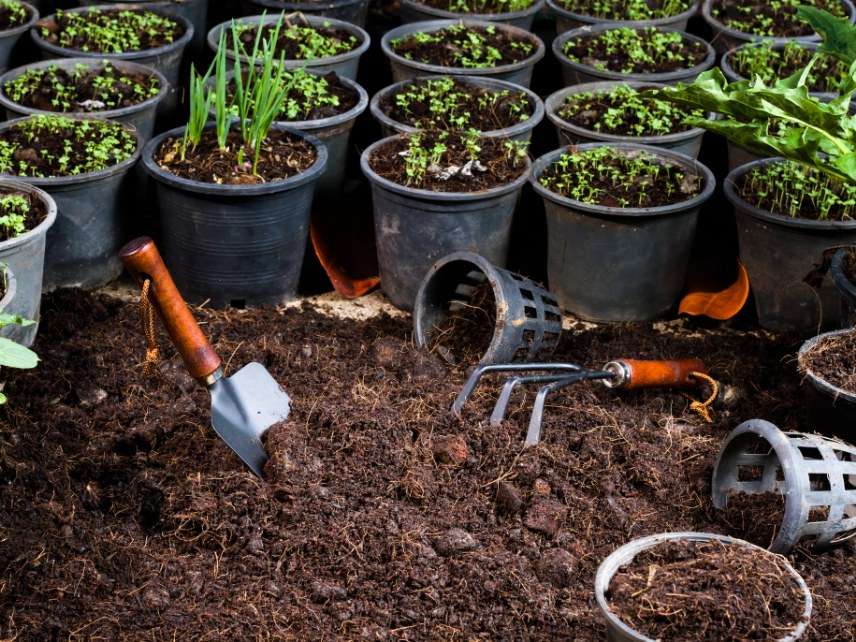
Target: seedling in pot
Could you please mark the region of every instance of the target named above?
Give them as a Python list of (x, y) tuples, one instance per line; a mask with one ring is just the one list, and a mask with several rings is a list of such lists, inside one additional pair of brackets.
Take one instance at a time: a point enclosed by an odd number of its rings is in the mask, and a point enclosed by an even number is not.
[[(744, 78), (750, 80), (758, 76), (768, 85), (802, 71), (815, 57), (815, 52), (798, 42), (789, 42), (779, 48), (767, 42), (740, 47), (733, 51), (729, 59), (730, 65), (735, 72)], [(820, 54), (814, 62), (804, 84), (811, 92), (821, 92), (838, 93), (842, 87), (846, 85), (848, 76), (848, 68), (842, 61), (826, 54)]]
[(557, 115), (564, 120), (583, 128), (606, 134), (628, 136), (660, 136), (688, 130), (692, 127), (686, 123), (689, 115), (702, 116), (698, 111), (690, 112), (671, 103), (653, 97), (651, 89), (638, 89), (625, 85), (618, 85), (607, 90), (572, 94), (567, 96), (563, 105), (557, 111)]
[(16, 0), (0, 0), (0, 31), (8, 30), (23, 25), (31, 18), (30, 13), (26, 7)]
[(496, 26), (473, 26), (460, 23), (429, 32), (420, 31), (389, 41), (393, 51), (404, 58), (411, 61), (453, 68), (480, 69), (492, 68), (521, 61), (533, 54), (536, 49), (534, 42), (516, 36)]
[(425, 4), (429, 6), (444, 10), (458, 13), (479, 14), (493, 14), (508, 13), (524, 11), (532, 5), (534, 0), (425, 0)]
[(45, 205), (42, 200), (27, 192), (0, 192), (0, 242), (15, 238), (34, 228), (45, 219), (47, 213)]
[(686, 39), (679, 31), (666, 31), (653, 27), (640, 28), (624, 27), (615, 27), (592, 35), (571, 38), (564, 43), (562, 50), (569, 60), (600, 70), (625, 74), (662, 73), (693, 68), (704, 60), (708, 53), (707, 49), (702, 43)]
[(711, 16), (729, 28), (741, 32), (764, 37), (789, 38), (810, 36), (814, 33), (812, 27), (804, 22), (798, 14), (798, 6), (807, 5), (824, 10), (834, 16), (846, 17), (844, 4), (839, 0), (716, 0), (711, 7)]
[(146, 9), (98, 9), (94, 8), (83, 12), (58, 10), (56, 14), (37, 22), (39, 34), (48, 42), (63, 48), (85, 52), (116, 54), (154, 49), (173, 43), (184, 34), (184, 27), (174, 19)]
[(616, 21), (635, 21), (659, 19), (677, 15), (688, 11), (694, 3), (692, 0), (560, 0), (559, 4), (564, 8), (577, 14), (595, 17), (605, 20)]
[(232, 23), (231, 32), (235, 47), (235, 55), (249, 56), (252, 60), (253, 50), (256, 54), (261, 53), (259, 46), (260, 39), (270, 44), (276, 57), (281, 57), (286, 60), (312, 60), (340, 55), (351, 51), (361, 44), (357, 37), (347, 31), (329, 26), (315, 27), (300, 20), (301, 16), (287, 16), (283, 12), (276, 22), (261, 25), (252, 23)]

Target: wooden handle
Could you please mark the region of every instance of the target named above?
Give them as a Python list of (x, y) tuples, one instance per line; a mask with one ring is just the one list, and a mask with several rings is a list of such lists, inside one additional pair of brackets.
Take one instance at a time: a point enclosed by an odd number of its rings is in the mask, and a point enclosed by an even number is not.
[(130, 242), (121, 249), (120, 256), (124, 264), (134, 278), (141, 284), (146, 278), (150, 280), (149, 298), (158, 310), (162, 320), (172, 340), (182, 357), (188, 371), (195, 378), (204, 380), (216, 371), (221, 365), (222, 361), (209, 343), (177, 288), (153, 240), (147, 237), (140, 237)]
[(700, 359), (667, 360), (663, 361), (649, 360), (622, 359), (614, 363), (620, 364), (627, 378), (620, 387), (627, 389), (636, 389), (650, 387), (692, 387), (697, 385), (697, 381), (689, 375), (693, 372), (708, 373), (705, 365)]

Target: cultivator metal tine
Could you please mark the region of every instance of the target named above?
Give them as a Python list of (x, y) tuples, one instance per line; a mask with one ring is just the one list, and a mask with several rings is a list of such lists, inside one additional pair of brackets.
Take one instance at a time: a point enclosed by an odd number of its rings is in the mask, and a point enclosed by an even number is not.
[(490, 419), (490, 426), (497, 427), (504, 421), (508, 405), (515, 388), (521, 385), (532, 383), (543, 383), (556, 381), (561, 378), (561, 375), (535, 375), (531, 376), (526, 376), (512, 377), (505, 382), (496, 403)]

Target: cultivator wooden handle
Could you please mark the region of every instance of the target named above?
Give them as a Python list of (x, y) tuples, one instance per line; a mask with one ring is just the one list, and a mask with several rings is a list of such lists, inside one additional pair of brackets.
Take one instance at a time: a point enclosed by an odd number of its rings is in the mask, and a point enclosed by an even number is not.
[(190, 374), (200, 380), (206, 380), (221, 367), (222, 361), (211, 346), (179, 292), (153, 240), (147, 237), (140, 237), (126, 244), (119, 253), (125, 266), (136, 280), (141, 284), (146, 280), (150, 280), (149, 299), (158, 311), (163, 323), (180, 354)]
[(696, 373), (708, 374), (705, 364), (699, 359), (665, 360), (650, 360), (622, 359), (608, 363), (604, 369), (615, 374), (615, 380), (604, 380), (609, 387), (628, 389), (634, 389), (656, 387), (669, 387), (674, 388), (693, 387), (698, 383), (691, 374)]

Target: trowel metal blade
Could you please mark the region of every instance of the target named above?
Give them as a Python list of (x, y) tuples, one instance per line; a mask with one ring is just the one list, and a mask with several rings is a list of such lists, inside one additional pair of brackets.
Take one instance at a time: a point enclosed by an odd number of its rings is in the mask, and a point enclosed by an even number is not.
[(268, 457), (260, 438), (273, 424), (286, 420), (290, 411), (290, 397), (261, 364), (253, 362), (247, 365), (230, 377), (222, 378), (209, 388), (211, 395), (213, 428), (224, 441), (257, 476), (262, 477), (262, 469)]

